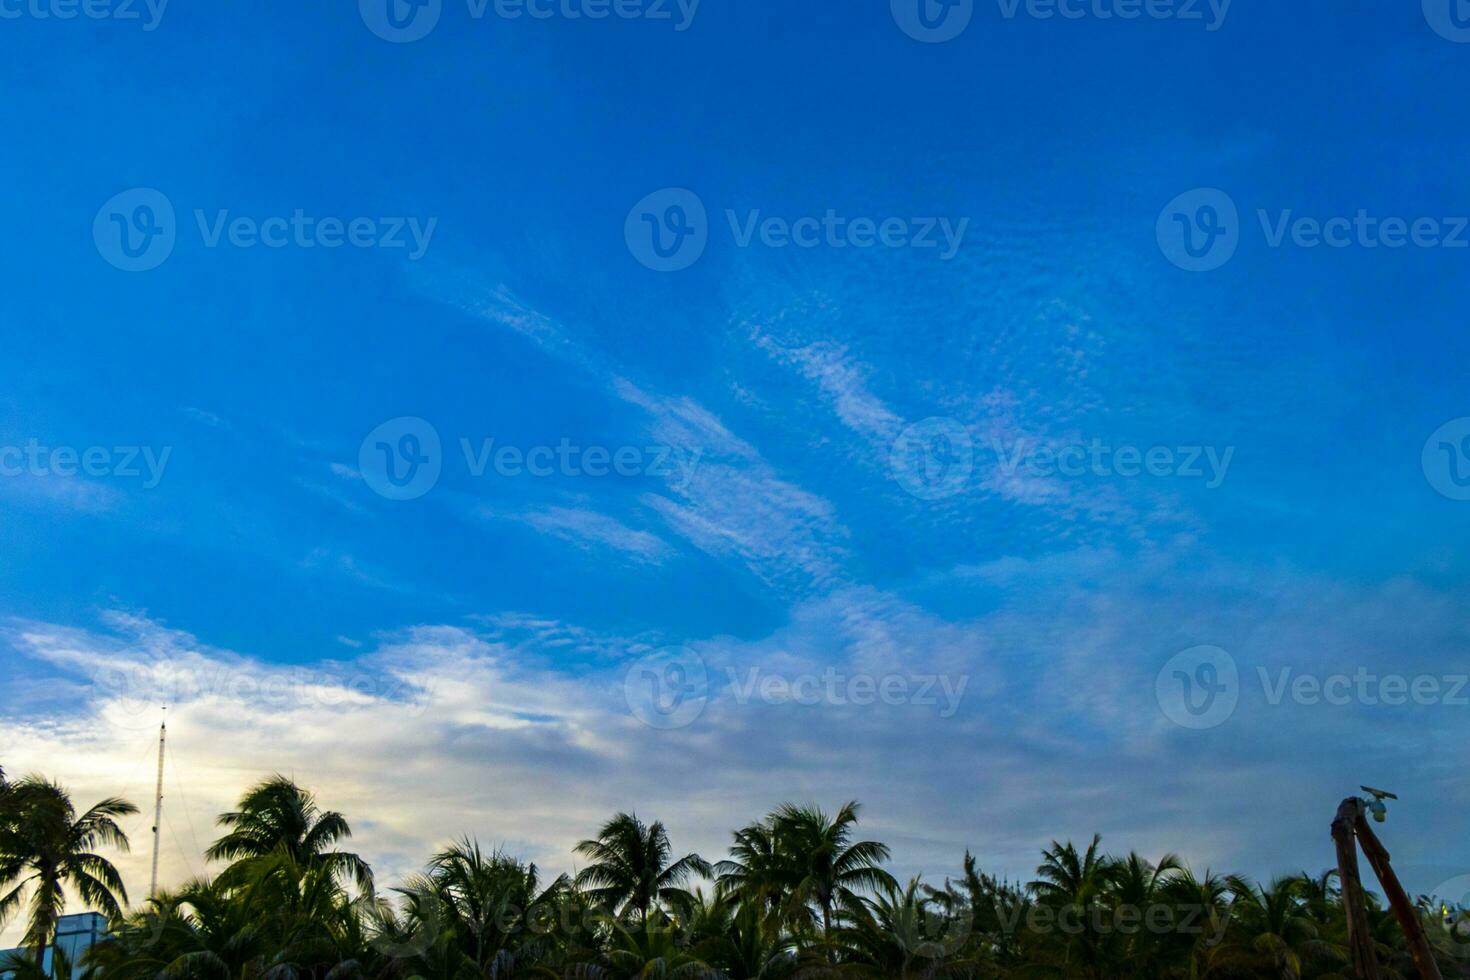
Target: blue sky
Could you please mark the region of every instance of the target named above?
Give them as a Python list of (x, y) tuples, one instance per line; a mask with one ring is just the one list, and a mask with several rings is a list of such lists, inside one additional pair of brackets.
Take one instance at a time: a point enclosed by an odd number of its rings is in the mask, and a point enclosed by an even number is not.
[[(447, 0), (421, 40), (385, 40), (372, 2), (270, 8), (173, 2), (62, 20), (58, 0), (9, 0), (0, 27), (7, 235), (2, 237), (0, 452), (0, 652), (6, 768), (48, 770), (88, 793), (147, 796), (152, 701), (172, 702), (180, 792), (169, 874), (199, 872), (192, 837), (255, 775), (286, 768), (354, 816), (364, 852), (407, 871), (439, 840), (468, 830), (563, 866), (568, 846), (615, 808), (637, 806), (714, 853), (726, 829), (785, 799), (860, 800), (903, 872), (953, 872), (968, 845), (995, 871), (1024, 877), (1047, 839), (1104, 832), (1106, 844), (1258, 873), (1328, 865), (1328, 810), (1364, 780), (1399, 790), (1394, 850), (1415, 889), (1470, 871), (1457, 817), (1470, 797), (1455, 763), (1470, 711), (1452, 692), (1467, 658), (1464, 467), (1470, 473), (1465, 300), (1469, 49), (1448, 5), (1238, 2), (1123, 20), (1127, 0), (1068, 5), (1075, 19), (979, 0), (950, 40), (919, 41), (902, 4), (629, 4), (636, 17), (506, 16)], [(912, 695), (872, 704), (740, 695), (749, 670), (766, 677), (901, 678)], [(648, 726), (631, 691), (671, 658), (704, 672), (694, 720)], [(1204, 729), (1182, 724), (1168, 693), (1178, 654), (1198, 684), (1233, 666), (1235, 709)], [(388, 500), (370, 461), (432, 431), (437, 480), (413, 500)], [(1343, 704), (1312, 702), (1309, 683), (1362, 672), (1439, 683), (1431, 703), (1396, 704), (1357, 685)], [(495, 449), (627, 452), (620, 473), (558, 463), (544, 477), (477, 459)], [(661, 272), (639, 228), (671, 229), (692, 201), (703, 249)], [(107, 235), (149, 215), (172, 241), (154, 268), (134, 272)], [(844, 230), (792, 245), (780, 229), (832, 214)], [(322, 219), (359, 220), (364, 244), (330, 247)], [(99, 449), (93, 473), (73, 472), (55, 448)], [(948, 681), (956, 705), (917, 703), (922, 680)], [(1174, 227), (1213, 243), (1195, 272)], [(1320, 244), (1304, 220), (1336, 224), (1342, 247)], [(299, 215), (311, 230), (249, 246)], [(1283, 669), (1309, 690), (1272, 698)], [(261, 694), (269, 678), (291, 677), (285, 699)], [(1156, 473), (1128, 462), (1161, 446)], [(1391, 248), (1395, 218), (1418, 237)], [(1203, 237), (1227, 201), (1221, 241)]]

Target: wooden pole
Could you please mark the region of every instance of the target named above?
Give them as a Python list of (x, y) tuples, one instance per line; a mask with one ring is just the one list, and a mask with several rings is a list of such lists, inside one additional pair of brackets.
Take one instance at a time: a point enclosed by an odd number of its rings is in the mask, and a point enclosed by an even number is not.
[(1359, 807), (1355, 822), (1355, 829), (1362, 849), (1381, 884), (1405, 936), (1421, 980), (1443, 980), (1417, 913), (1391, 867), (1389, 854), (1375, 835)]
[(1342, 898), (1347, 920), (1348, 941), (1354, 973), (1357, 980), (1381, 980), (1373, 941), (1368, 929), (1363, 889), (1360, 878), (1355, 834), (1356, 826), (1362, 819), (1362, 803), (1357, 797), (1349, 797), (1341, 802), (1330, 829), (1335, 844), (1342, 889)]

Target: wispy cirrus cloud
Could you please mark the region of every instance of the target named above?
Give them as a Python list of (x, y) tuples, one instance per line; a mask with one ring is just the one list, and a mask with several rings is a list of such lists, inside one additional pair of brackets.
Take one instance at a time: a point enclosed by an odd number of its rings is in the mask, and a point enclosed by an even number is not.
[[(643, 494), (640, 502), (668, 528), (700, 550), (722, 560), (736, 562), (768, 586), (795, 593), (828, 588), (844, 581), (843, 562), (847, 534), (830, 503), (777, 471), (751, 443), (731, 431), (714, 412), (690, 397), (661, 394), (633, 381), (614, 362), (577, 342), (563, 323), (524, 304), (505, 285), (476, 289), (460, 283), (440, 298), (448, 305), (520, 333), (549, 353), (604, 380), (609, 395), (644, 412), (649, 438), (696, 462), (688, 479), (668, 479), (662, 491)], [(581, 536), (584, 540), (600, 534), (606, 543), (620, 535), (584, 517)], [(652, 547), (646, 539), (621, 535), (622, 543)], [(564, 521), (551, 520), (559, 533), (577, 533)]]
[(539, 533), (571, 543), (594, 554), (604, 556), (611, 552), (644, 564), (661, 564), (675, 553), (673, 548), (658, 535), (631, 527), (603, 513), (587, 508), (557, 506), (514, 512), (488, 507), (480, 509), (482, 516), (524, 524)]

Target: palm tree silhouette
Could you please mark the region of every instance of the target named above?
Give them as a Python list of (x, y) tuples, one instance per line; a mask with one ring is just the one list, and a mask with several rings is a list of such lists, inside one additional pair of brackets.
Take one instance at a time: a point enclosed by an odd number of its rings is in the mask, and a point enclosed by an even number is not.
[(30, 776), (6, 787), (3, 818), (0, 822), (0, 889), (10, 889), (0, 895), (0, 925), (9, 920), (29, 895), (30, 920), (22, 944), (34, 949), (37, 964), (51, 941), (66, 903), (65, 889), (70, 887), (86, 902), (114, 922), (121, 920), (121, 904), (127, 901), (125, 885), (115, 867), (95, 850), (105, 845), (127, 852), (129, 840), (115, 820), (138, 812), (134, 805), (117, 797), (104, 799), (79, 816), (68, 794), (61, 786), (37, 776)]
[(689, 901), (691, 897), (682, 887), (693, 875), (712, 875), (712, 867), (694, 852), (670, 863), (671, 847), (666, 829), (660, 821), (646, 825), (633, 814), (619, 813), (603, 826), (595, 839), (581, 841), (574, 850), (578, 854), (593, 862), (576, 875), (576, 884), (587, 890), (588, 897), (625, 919), (635, 913), (637, 921), (645, 924), (659, 901)]
[(372, 892), (373, 882), (370, 867), (356, 854), (331, 850), (332, 845), (351, 837), (351, 830), (345, 817), (336, 811), (321, 811), (312, 795), (284, 776), (277, 774), (255, 785), (239, 801), (237, 810), (221, 814), (216, 822), (229, 830), (205, 851), (206, 859), (235, 862), (221, 877), (230, 882), (245, 872), (246, 865), (280, 851), (302, 867), (324, 867), (337, 877), (350, 876), (364, 893)]
[[(777, 848), (787, 866), (788, 903), (801, 907), (815, 906), (820, 916), (823, 939), (830, 945), (832, 938), (833, 911), (837, 906), (857, 903), (859, 890), (897, 889), (896, 880), (879, 866), (891, 856), (887, 845), (872, 841), (853, 841), (860, 805), (850, 800), (830, 819), (819, 807), (785, 804), (772, 814), (771, 823), (777, 842)], [(835, 956), (835, 950), (829, 950), (829, 960)]]

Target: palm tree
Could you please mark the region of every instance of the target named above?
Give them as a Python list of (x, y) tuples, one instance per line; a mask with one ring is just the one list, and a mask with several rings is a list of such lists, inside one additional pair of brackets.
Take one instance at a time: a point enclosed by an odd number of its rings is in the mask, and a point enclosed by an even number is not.
[(441, 927), (451, 927), (461, 942), (460, 954), (477, 975), (483, 975), (493, 963), (535, 960), (549, 952), (554, 943), (553, 929), (547, 928), (546, 919), (555, 919), (571, 880), (563, 875), (541, 889), (540, 873), (535, 864), (526, 864), (499, 851), (485, 853), (476, 840), (465, 838), (432, 857), (426, 881), (438, 897), (436, 912), (443, 920)]
[(1339, 964), (1348, 962), (1341, 948), (1320, 939), (1318, 930), (1302, 900), (1301, 882), (1299, 878), (1277, 878), (1264, 886), (1251, 883), (1240, 877), (1231, 877), (1230, 884), (1233, 895), (1232, 918), (1241, 928), (1244, 950), (1277, 976), (1289, 980), (1303, 976), (1303, 965), (1316, 958)]
[[(672, 929), (645, 920), (636, 926), (615, 924), (607, 959), (612, 968), (611, 977), (641, 980), (659, 978), (670, 980), (723, 980), (720, 972), (680, 945)], [(583, 970), (577, 975), (602, 977), (610, 975), (602, 971), (591, 973)]]
[[(894, 878), (879, 866), (891, 856), (887, 845), (871, 841), (852, 841), (860, 807), (857, 802), (848, 802), (831, 818), (815, 806), (799, 807), (788, 803), (777, 809), (770, 818), (779, 850), (788, 866), (789, 904), (803, 908), (815, 905), (819, 913), (824, 941), (831, 942), (833, 910), (840, 904), (857, 904), (859, 890), (874, 891), (898, 888)], [(828, 959), (836, 958), (833, 950)]]
[(784, 934), (763, 902), (718, 894), (707, 899), (702, 892), (695, 892), (692, 903), (683, 911), (683, 923), (689, 947), (701, 960), (715, 967), (729, 980), (771, 980), (792, 975), (796, 967), (795, 943)]
[(1326, 924), (1333, 921), (1337, 910), (1335, 906), (1340, 899), (1340, 889), (1334, 884), (1339, 875), (1339, 870), (1332, 868), (1315, 877), (1304, 871), (1298, 877), (1299, 895), (1307, 912), (1317, 923)]
[(903, 890), (885, 888), (876, 897), (844, 910), (849, 926), (842, 931), (846, 944), (871, 974), (887, 978), (924, 978), (949, 975), (966, 966), (960, 955), (969, 940), (973, 922), (963, 908), (956, 915), (949, 901), (934, 889), (923, 888), (918, 878), (913, 878)]
[(1224, 942), (1231, 918), (1230, 880), (1207, 869), (1201, 878), (1185, 867), (1175, 874), (1164, 890), (1167, 900), (1183, 917), (1172, 936), (1185, 962), (1185, 975), (1191, 978), (1208, 976), (1216, 966), (1231, 958), (1232, 954)]
[(1156, 911), (1161, 909), (1173, 913), (1166, 902), (1169, 886), (1183, 872), (1183, 865), (1175, 854), (1165, 854), (1155, 865), (1135, 852), (1130, 852), (1128, 857), (1112, 865), (1110, 875), (1110, 900), (1119, 907), (1126, 910), (1114, 924), (1116, 932), (1122, 934), (1124, 948), (1121, 954), (1130, 972), (1139, 975), (1157, 975), (1157, 958), (1163, 954), (1164, 939), (1145, 925)]
[(624, 918), (636, 911), (638, 921), (645, 923), (658, 901), (690, 901), (690, 896), (682, 887), (694, 874), (710, 876), (713, 868), (694, 852), (670, 863), (671, 847), (666, 828), (658, 821), (647, 826), (633, 814), (619, 813), (601, 828), (597, 838), (580, 842), (574, 850), (577, 854), (590, 859), (592, 863), (576, 875), (577, 887), (589, 888), (588, 896)]
[(6, 792), (8, 816), (0, 822), (0, 889), (10, 888), (0, 898), (0, 926), (11, 918), (29, 893), (30, 919), (22, 944), (34, 948), (38, 964), (65, 907), (64, 887), (72, 888), (81, 898), (114, 922), (121, 919), (121, 902), (127, 902), (125, 886), (115, 867), (95, 849), (110, 845), (125, 853), (129, 848), (128, 838), (115, 820), (138, 812), (134, 805), (117, 797), (104, 799), (78, 817), (68, 793), (61, 786), (37, 776), (29, 776), (10, 786)]
[[(1115, 873), (1113, 861), (1100, 851), (1100, 835), (1095, 834), (1086, 851), (1080, 853), (1071, 842), (1062, 844), (1054, 840), (1050, 848), (1043, 852), (1043, 862), (1037, 869), (1037, 879), (1030, 884), (1039, 901), (1057, 913), (1059, 930), (1065, 934), (1065, 962), (1070, 965), (1075, 950), (1084, 970), (1094, 977), (1103, 975), (1103, 938), (1090, 920), (1092, 912), (1104, 903)], [(1068, 915), (1077, 917), (1080, 929), (1067, 925), (1063, 917)]]
[(784, 903), (786, 889), (792, 885), (791, 862), (779, 851), (777, 832), (769, 819), (749, 825), (734, 832), (729, 858), (712, 865), (717, 877), (718, 894), (754, 903), (768, 912), (777, 912)]
[(1034, 904), (1033, 897), (1024, 888), (998, 879), (979, 870), (977, 859), (967, 849), (963, 859), (961, 877), (957, 883), (947, 879), (942, 889), (925, 886), (925, 890), (950, 918), (969, 925), (971, 941), (967, 956), (973, 965), (981, 961), (1005, 968), (1019, 964), (1023, 957), (1024, 923), (1028, 922)]
[(41, 961), (19, 954), (13, 954), (0, 958), (0, 974), (8, 975), (8, 980), (71, 980), (81, 972), (74, 969), (73, 964), (63, 948), (59, 946), (53, 950), (52, 961), (48, 972)]
[[(341, 812), (321, 811), (312, 795), (284, 776), (277, 774), (255, 785), (239, 801), (237, 810), (221, 814), (216, 822), (229, 830), (205, 851), (206, 859), (230, 861), (239, 864), (264, 858), (274, 852), (282, 851), (302, 867), (323, 866), (335, 876), (350, 875), (364, 893), (371, 892), (373, 884), (371, 869), (357, 854), (328, 850), (333, 844), (351, 837), (351, 829)], [(240, 873), (234, 867), (221, 876), (228, 881), (235, 881)]]

